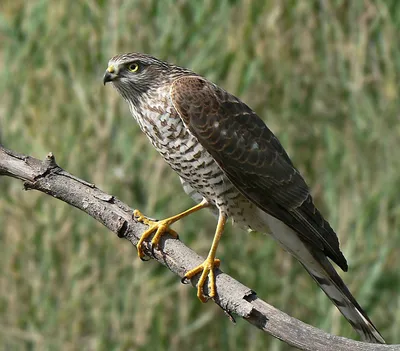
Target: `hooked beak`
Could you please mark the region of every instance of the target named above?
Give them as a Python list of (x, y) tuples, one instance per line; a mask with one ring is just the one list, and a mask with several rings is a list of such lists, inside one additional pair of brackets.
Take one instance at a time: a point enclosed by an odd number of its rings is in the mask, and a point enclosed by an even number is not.
[(104, 86), (107, 82), (111, 82), (114, 80), (118, 77), (118, 73), (115, 68), (114, 66), (110, 65), (107, 69), (103, 77), (103, 82)]

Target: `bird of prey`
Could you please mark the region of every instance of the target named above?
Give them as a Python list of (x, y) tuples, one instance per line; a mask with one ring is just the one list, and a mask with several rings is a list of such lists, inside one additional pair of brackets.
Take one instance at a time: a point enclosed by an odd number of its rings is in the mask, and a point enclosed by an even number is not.
[[(256, 113), (242, 101), (203, 77), (193, 72), (142, 53), (126, 53), (111, 58), (103, 78), (104, 85), (109, 81), (128, 104), (131, 113), (152, 144), (170, 166), (179, 176), (185, 192), (197, 201), (197, 205), (175, 216), (159, 221), (152, 221), (136, 210), (134, 214), (141, 221), (149, 225), (149, 229), (144, 232), (137, 246), (139, 257), (144, 258), (142, 243), (154, 234), (150, 243), (156, 247), (162, 235), (170, 230), (169, 226), (180, 219), (203, 208), (209, 207), (218, 214), (218, 224), (209, 254), (202, 264), (187, 272), (184, 278), (189, 279), (200, 273), (196, 294), (203, 303), (216, 295), (214, 268), (218, 267), (220, 262), (216, 257), (216, 251), (228, 217), (241, 228), (269, 234), (298, 260), (349, 322), (365, 341), (384, 344), (383, 338), (348, 289), (332, 265), (330, 260), (337, 264), (343, 271), (347, 271), (348, 265), (340, 249), (336, 234), (315, 206), (308, 186), (276, 137)], [(208, 293), (205, 297), (206, 286)]]

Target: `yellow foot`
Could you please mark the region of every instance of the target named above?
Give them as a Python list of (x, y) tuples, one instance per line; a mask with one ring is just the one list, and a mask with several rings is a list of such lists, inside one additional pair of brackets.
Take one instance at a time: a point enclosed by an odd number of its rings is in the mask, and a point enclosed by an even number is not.
[[(215, 259), (209, 256), (202, 264), (187, 272), (181, 282), (192, 279), (198, 273), (202, 272), (199, 280), (197, 286), (197, 296), (203, 303), (208, 301), (208, 299), (215, 297), (216, 293), (215, 278), (215, 274), (214, 269), (219, 267), (220, 263), (220, 259)], [(204, 294), (204, 287), (207, 277), (209, 278), (208, 285), (208, 289), (209, 293), (207, 297)]]
[(155, 234), (151, 241), (152, 249), (157, 248), (160, 240), (161, 236), (167, 233), (171, 235), (176, 238), (178, 238), (178, 234), (173, 230), (168, 227), (175, 221), (171, 218), (158, 221), (152, 220), (146, 217), (138, 210), (134, 210), (134, 216), (136, 220), (149, 226), (149, 227), (142, 235), (137, 245), (138, 255), (142, 260), (145, 256), (144, 252), (142, 247), (145, 240), (155, 232)]

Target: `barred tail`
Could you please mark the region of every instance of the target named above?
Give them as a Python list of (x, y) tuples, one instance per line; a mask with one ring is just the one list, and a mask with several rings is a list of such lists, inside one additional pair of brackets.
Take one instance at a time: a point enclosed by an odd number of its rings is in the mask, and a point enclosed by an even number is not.
[(372, 343), (385, 343), (385, 341), (364, 311), (352, 295), (329, 261), (322, 252), (316, 257), (314, 256), (321, 269), (315, 270), (315, 263), (311, 266), (301, 262), (304, 267), (325, 293), (348, 321), (359, 334), (364, 341)]
[(350, 292), (328, 259), (322, 251), (315, 250), (301, 240), (295, 231), (277, 219), (267, 214), (260, 211), (260, 216), (268, 226), (270, 234), (289, 252), (300, 262), (334, 304), (353, 327), (360, 335), (363, 340), (372, 343), (386, 343), (382, 337), (366, 314)]

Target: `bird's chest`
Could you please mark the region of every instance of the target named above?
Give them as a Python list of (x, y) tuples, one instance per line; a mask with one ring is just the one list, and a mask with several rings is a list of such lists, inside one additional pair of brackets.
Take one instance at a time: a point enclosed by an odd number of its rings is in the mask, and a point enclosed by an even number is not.
[(163, 113), (158, 109), (149, 110), (138, 119), (139, 124), (142, 130), (147, 136), (152, 144), (172, 168), (183, 178), (187, 180), (192, 179), (197, 182), (197, 178), (211, 178), (223, 173), (222, 172), (212, 157), (189, 131), (185, 126), (173, 108), (166, 108)]
[(220, 209), (235, 220), (240, 222), (243, 215), (244, 208), (250, 206), (247, 200), (240, 194), (208, 152), (189, 131), (185, 126), (173, 107), (169, 108), (164, 106), (162, 110), (158, 108), (153, 108), (148, 110), (144, 113), (135, 116), (142, 130), (147, 136), (152, 144), (174, 171), (176, 171), (184, 183), (189, 185), (189, 187), (184, 187), (185, 191), (192, 196), (194, 191), (213, 203)]
[(167, 162), (179, 175), (184, 180), (205, 197), (213, 201), (219, 191), (225, 190), (227, 186), (231, 187), (231, 184), (225, 175), (212, 157), (207, 151), (189, 131), (185, 126), (173, 107), (168, 105), (158, 106), (154, 106), (135, 116), (142, 130), (147, 136), (152, 144)]

